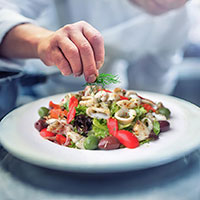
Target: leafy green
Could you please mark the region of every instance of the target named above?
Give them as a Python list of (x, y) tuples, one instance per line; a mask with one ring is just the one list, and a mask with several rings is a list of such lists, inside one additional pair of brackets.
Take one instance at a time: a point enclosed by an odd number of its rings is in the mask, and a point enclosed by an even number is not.
[(100, 119), (94, 118), (93, 121), (92, 131), (94, 132), (94, 135), (100, 138), (103, 138), (109, 135), (109, 132), (107, 126), (107, 121), (104, 119)]
[(107, 74), (101, 73), (101, 75), (100, 73), (98, 77), (97, 75), (96, 81), (92, 83), (87, 83), (83, 86), (102, 86), (104, 89), (106, 85), (119, 83), (120, 81), (119, 82), (119, 77), (117, 75)]
[(81, 114), (86, 115), (86, 113), (87, 107), (85, 106), (81, 106), (79, 103), (78, 106), (74, 109), (76, 109), (76, 115), (80, 115)]
[(93, 121), (93, 125), (100, 129), (107, 131), (108, 129), (107, 125), (107, 121), (104, 119), (100, 119), (94, 118)]
[(152, 139), (148, 138), (147, 139), (139, 142), (140, 144), (140, 145), (150, 142), (151, 140)]
[(104, 138), (109, 135), (109, 134), (108, 130), (104, 130), (97, 127), (93, 125), (92, 128), (93, 132), (94, 130), (94, 135), (100, 138)]
[(137, 106), (139, 107), (134, 108), (136, 112), (136, 114), (135, 121), (140, 120), (142, 119), (147, 112), (144, 107), (141, 106)]
[(168, 120), (169, 118), (171, 113), (169, 109), (165, 107), (162, 107), (158, 109), (159, 114), (165, 115)]
[(41, 107), (38, 111), (39, 116), (42, 118), (48, 115), (49, 113), (49, 109), (45, 107)]
[(118, 123), (118, 126), (119, 130), (128, 128), (133, 125), (131, 124), (133, 123), (125, 124), (126, 125)]
[(153, 123), (153, 131), (157, 136), (160, 132), (160, 123), (158, 121), (154, 120)]
[(117, 102), (113, 102), (110, 107), (110, 111), (112, 116), (114, 116), (114, 114), (121, 108), (115, 103)]
[(72, 141), (70, 141), (71, 144), (66, 147), (73, 148), (77, 148), (75, 143)]
[(66, 110), (69, 111), (69, 101), (65, 101), (67, 102), (63, 105)]

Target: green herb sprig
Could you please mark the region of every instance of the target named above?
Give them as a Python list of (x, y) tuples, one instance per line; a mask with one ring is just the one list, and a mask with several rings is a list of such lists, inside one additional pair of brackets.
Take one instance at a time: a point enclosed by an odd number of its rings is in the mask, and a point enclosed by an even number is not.
[(107, 74), (101, 73), (101, 75), (100, 73), (98, 77), (97, 75), (96, 81), (92, 83), (87, 83), (83, 85), (86, 86), (102, 86), (102, 88), (106, 88), (104, 87), (110, 84), (116, 84), (120, 82), (118, 75)]

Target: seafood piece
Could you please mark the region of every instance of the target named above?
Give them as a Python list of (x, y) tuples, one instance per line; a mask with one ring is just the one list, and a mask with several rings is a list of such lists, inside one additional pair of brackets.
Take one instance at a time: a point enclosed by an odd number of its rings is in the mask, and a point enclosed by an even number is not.
[(125, 97), (136, 99), (140, 99), (137, 94), (136, 92), (132, 91), (127, 91), (125, 95)]
[(108, 97), (107, 101), (116, 101), (120, 100), (120, 95), (116, 93), (112, 92), (113, 93), (108, 93)]
[(75, 132), (71, 131), (72, 132), (67, 132), (67, 137), (68, 137), (75, 143), (76, 147), (81, 148), (79, 149), (84, 149), (84, 148), (83, 144), (85, 139), (87, 138)]
[(148, 128), (144, 123), (139, 120), (138, 119), (135, 125), (134, 125), (133, 129), (135, 136), (139, 139), (137, 140), (142, 141), (148, 138), (151, 131)]
[[(145, 104), (150, 104), (152, 107), (157, 107), (156, 103), (155, 103), (152, 101), (148, 99), (144, 98), (143, 99), (142, 97), (141, 102)], [(157, 108), (155, 108), (155, 109), (156, 109)]]
[(68, 93), (63, 99), (60, 103), (60, 106), (63, 106), (65, 103), (69, 101), (72, 96), (76, 96), (75, 95), (74, 93)]
[(82, 140), (83, 136), (75, 132), (71, 131), (69, 131), (68, 133), (67, 131), (67, 136), (75, 143), (77, 143), (81, 138)]
[(54, 122), (50, 123), (48, 127), (47, 126), (47, 131), (48, 131), (58, 134), (66, 134), (66, 132), (68, 132), (72, 130), (72, 125), (64, 123), (63, 121), (55, 120)]
[(115, 93), (123, 96), (123, 89), (119, 88), (115, 88), (113, 91), (113, 93)]
[(132, 99), (128, 100), (121, 100), (117, 102), (117, 105), (123, 108), (125, 108), (130, 109), (138, 106), (139, 105), (140, 105), (141, 100), (139, 99)]
[(99, 100), (103, 102), (106, 102), (109, 96), (110, 95), (106, 92), (102, 90), (100, 91), (95, 94), (95, 98), (99, 101)]
[(167, 120), (167, 119), (165, 115), (153, 113), (153, 115), (156, 119), (156, 120), (160, 121), (158, 120), (165, 120), (163, 121)]
[(160, 121), (161, 120), (165, 120), (163, 121), (167, 120), (166, 116), (165, 116), (161, 114), (157, 114), (153, 112), (154, 113), (147, 113), (146, 116), (147, 117), (153, 121), (155, 120)]
[(103, 89), (102, 88), (101, 86), (87, 86), (84, 91), (84, 96), (88, 96), (96, 94), (98, 91), (99, 90)]
[(132, 109), (128, 110), (130, 109), (125, 109), (123, 108), (121, 109), (115, 113), (115, 116), (114, 116), (120, 123), (125, 125), (131, 123), (134, 119), (136, 115), (136, 111)]
[(152, 128), (153, 130), (153, 122), (150, 118), (146, 117), (141, 120), (151, 132)]
[(94, 105), (95, 103), (95, 98), (92, 96), (84, 96), (80, 99), (82, 100), (78, 103), (82, 106), (86, 106), (89, 107)]
[(92, 118), (96, 118), (99, 119), (103, 118), (104, 119), (108, 119), (110, 116), (110, 110), (107, 108), (101, 108), (103, 107), (98, 108), (93, 106), (88, 108), (87, 107), (86, 114)]
[(85, 149), (84, 146), (84, 142), (86, 138), (87, 137), (83, 137), (75, 143), (78, 148), (81, 149)]

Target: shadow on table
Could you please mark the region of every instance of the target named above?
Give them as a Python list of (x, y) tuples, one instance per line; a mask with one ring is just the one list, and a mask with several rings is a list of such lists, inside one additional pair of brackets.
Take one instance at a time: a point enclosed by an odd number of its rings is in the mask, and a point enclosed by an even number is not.
[(132, 171), (121, 173), (105, 173), (97, 174), (79, 173), (75, 173), (53, 170), (44, 168), (32, 165), (23, 161), (19, 160), (8, 153), (1, 162), (3, 169), (7, 172), (11, 174), (18, 180), (26, 184), (30, 185), (36, 189), (41, 189), (56, 193), (93, 196), (100, 195), (104, 194), (105, 195), (121, 194), (131, 192), (137, 193), (142, 191), (146, 191), (156, 189), (167, 186), (170, 184), (175, 184), (183, 179), (187, 179), (187, 176), (189, 176), (194, 172), (199, 170), (200, 164), (200, 149), (187, 156), (178, 160), (165, 165), (160, 166), (142, 170)]

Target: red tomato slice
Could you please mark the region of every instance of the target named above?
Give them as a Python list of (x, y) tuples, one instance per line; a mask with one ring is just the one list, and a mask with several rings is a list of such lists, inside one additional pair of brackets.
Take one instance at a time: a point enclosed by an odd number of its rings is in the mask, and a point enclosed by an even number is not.
[(66, 141), (66, 137), (62, 135), (58, 134), (56, 136), (56, 140), (58, 144), (63, 145)]
[(129, 100), (129, 98), (127, 97), (121, 96), (120, 94), (120, 100)]
[(156, 111), (151, 105), (147, 104), (141, 104), (145, 109), (148, 113), (150, 110), (154, 112)]
[(115, 136), (118, 130), (118, 123), (117, 119), (113, 118), (109, 118), (108, 120), (107, 118), (107, 126), (109, 130), (109, 133), (114, 136)]
[(55, 134), (49, 131), (47, 131), (47, 128), (45, 128), (40, 131), (40, 135), (45, 138), (47, 137), (51, 137), (55, 136)]
[(126, 147), (129, 148), (135, 148), (139, 146), (139, 142), (136, 136), (132, 133), (128, 131), (124, 130), (119, 130), (115, 136), (120, 142), (122, 144)]

